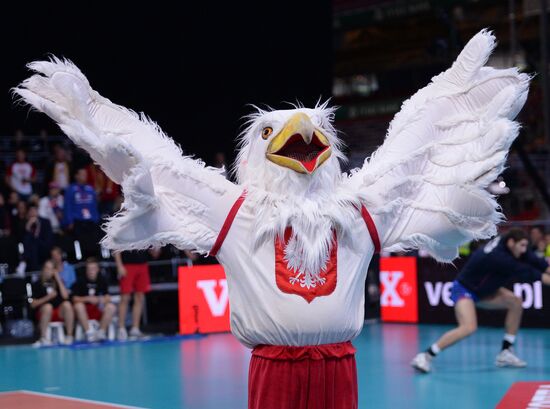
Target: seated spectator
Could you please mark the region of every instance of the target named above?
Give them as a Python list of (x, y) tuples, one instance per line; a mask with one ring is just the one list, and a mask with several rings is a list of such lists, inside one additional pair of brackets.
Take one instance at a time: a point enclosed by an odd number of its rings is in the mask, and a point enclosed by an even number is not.
[(30, 206), (27, 212), (25, 231), (22, 242), (24, 247), (24, 259), (27, 264), (27, 271), (31, 271), (38, 270), (43, 263), (50, 257), (50, 252), (53, 245), (53, 233), (49, 221), (38, 216), (38, 209), (34, 206)]
[(64, 190), (69, 186), (70, 182), (71, 169), (66, 150), (63, 146), (56, 144), (53, 148), (53, 153), (54, 159), (48, 166), (46, 170), (46, 181), (49, 183), (55, 183), (59, 189)]
[[(86, 261), (86, 268), (85, 275), (76, 281), (72, 287), (72, 298), (75, 311), (79, 322), (83, 328), (88, 342), (103, 341), (107, 339), (106, 331), (112, 320), (116, 309), (110, 298), (107, 281), (100, 273), (99, 262), (94, 258), (88, 258)], [(100, 327), (98, 331), (94, 333), (89, 324), (89, 318), (100, 321)]]
[(39, 206), (39, 216), (49, 220), (54, 233), (59, 233), (61, 229), (61, 224), (63, 217), (64, 198), (61, 194), (60, 187), (56, 182), (50, 182), (48, 195), (40, 199)]
[(25, 201), (32, 195), (33, 191), (32, 184), (36, 178), (36, 172), (34, 168), (26, 159), (26, 152), (20, 148), (16, 150), (16, 161), (8, 167), (6, 178), (6, 182), (13, 191), (17, 192), (22, 200)]
[(75, 174), (75, 182), (66, 189), (64, 199), (63, 223), (68, 232), (72, 232), (75, 239), (80, 242), (83, 257), (97, 254), (99, 249), (97, 245), (100, 237), (99, 218), (96, 195), (95, 191), (92, 186), (86, 184), (87, 173), (85, 168), (79, 168)]
[(56, 246), (51, 249), (51, 259), (54, 264), (54, 268), (58, 273), (64, 284), (66, 288), (70, 289), (76, 281), (76, 275), (74, 267), (66, 261), (64, 260), (62, 248)]
[(41, 274), (39, 279), (32, 287), (32, 297), (31, 308), (36, 311), (36, 317), (39, 323), (40, 340), (33, 345), (38, 346), (46, 346), (51, 344), (50, 340), (46, 338), (46, 332), (50, 322), (64, 321), (66, 333), (65, 343), (70, 345), (73, 341), (74, 321), (74, 313), (73, 308), (69, 300), (69, 294), (57, 272), (55, 271), (53, 262), (49, 260), (43, 264)]

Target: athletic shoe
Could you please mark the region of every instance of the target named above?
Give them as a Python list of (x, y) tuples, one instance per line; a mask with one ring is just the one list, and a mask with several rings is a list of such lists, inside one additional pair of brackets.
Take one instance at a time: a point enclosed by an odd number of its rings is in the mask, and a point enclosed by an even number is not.
[(129, 339), (132, 340), (136, 340), (144, 338), (145, 336), (139, 329), (139, 328), (132, 327), (129, 334)]
[(527, 363), (516, 356), (510, 348), (502, 350), (497, 356), (495, 363), (497, 367), (509, 367), (522, 368), (527, 366)]
[(107, 340), (107, 336), (105, 330), (101, 329), (98, 329), (95, 335), (95, 340), (101, 342), (103, 342)]
[(96, 332), (93, 330), (91, 329), (87, 331), (85, 335), (86, 339), (86, 341), (91, 343), (96, 341)]
[(119, 327), (117, 333), (117, 340), (120, 341), (127, 341), (128, 339), (128, 334), (126, 328), (122, 327)]
[(65, 336), (64, 343), (64, 345), (72, 345), (74, 341), (74, 337), (72, 336)]
[(432, 367), (431, 363), (432, 359), (432, 356), (426, 352), (422, 352), (417, 354), (411, 362), (412, 367), (416, 369), (418, 371), (423, 373), (427, 373), (431, 372)]
[(40, 338), (40, 339), (32, 344), (32, 347), (37, 348), (41, 347), (50, 346), (52, 345), (51, 341), (46, 338)]

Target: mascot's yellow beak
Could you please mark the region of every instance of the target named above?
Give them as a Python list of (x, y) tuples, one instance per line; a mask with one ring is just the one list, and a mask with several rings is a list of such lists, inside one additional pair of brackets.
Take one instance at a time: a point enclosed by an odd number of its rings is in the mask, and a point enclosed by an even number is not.
[(331, 156), (331, 148), (327, 139), (319, 130), (315, 128), (310, 119), (305, 113), (295, 113), (287, 122), (283, 128), (271, 141), (267, 149), (266, 155), (267, 159), (276, 164), (293, 170), (300, 173), (308, 174), (312, 173)]

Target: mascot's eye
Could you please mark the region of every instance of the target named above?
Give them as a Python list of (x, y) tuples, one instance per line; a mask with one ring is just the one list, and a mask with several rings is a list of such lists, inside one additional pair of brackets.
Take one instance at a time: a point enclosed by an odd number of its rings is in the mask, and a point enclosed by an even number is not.
[(269, 127), (267, 127), (262, 130), (262, 137), (263, 139), (267, 139), (273, 132), (273, 128)]

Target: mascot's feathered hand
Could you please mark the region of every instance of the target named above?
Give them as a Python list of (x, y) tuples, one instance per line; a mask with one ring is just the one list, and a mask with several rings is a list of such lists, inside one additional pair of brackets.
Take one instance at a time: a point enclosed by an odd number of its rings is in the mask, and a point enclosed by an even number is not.
[(110, 178), (122, 185), (125, 198), (122, 211), (107, 222), (104, 244), (113, 249), (143, 248), (171, 243), (178, 247), (209, 253), (231, 207), (246, 188), (257, 213), (257, 222), (252, 235), (257, 242), (285, 234), (286, 226), (292, 226), (292, 236), (288, 241), (286, 256), (290, 266), (296, 270), (321, 271), (330, 249), (334, 230), (345, 243), (355, 210), (364, 203), (371, 213), (379, 231), (382, 247), (388, 250), (424, 248), (438, 260), (449, 261), (456, 257), (458, 245), (468, 240), (491, 237), (496, 231), (496, 224), (501, 218), (496, 201), (485, 189), (503, 169), (509, 147), (518, 134), (519, 127), (513, 120), (523, 105), (527, 96), (529, 77), (513, 68), (500, 70), (484, 66), (495, 44), (494, 36), (484, 30), (472, 38), (450, 69), (434, 78), (430, 84), (405, 102), (391, 124), (384, 143), (361, 168), (343, 176), (339, 164), (341, 144), (332, 125), (333, 110), (324, 104), (311, 109), (299, 107), (289, 110), (258, 112), (250, 116), (248, 126), (243, 134), (237, 164), (238, 185), (227, 181), (216, 169), (205, 167), (202, 162), (183, 156), (179, 147), (148, 119), (105, 99), (91, 88), (85, 76), (70, 61), (55, 59), (28, 64), (36, 73), (14, 90), (24, 101), (50, 116), (75, 143), (89, 152)]

